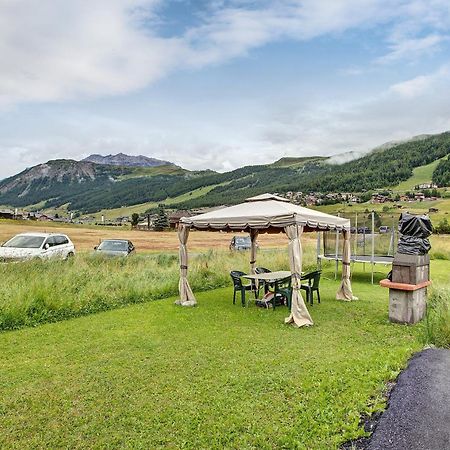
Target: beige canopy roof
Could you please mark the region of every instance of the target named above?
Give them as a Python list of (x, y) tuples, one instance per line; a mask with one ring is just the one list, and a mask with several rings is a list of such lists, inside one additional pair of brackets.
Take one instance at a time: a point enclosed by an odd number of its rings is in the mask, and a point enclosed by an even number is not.
[(269, 194), (265, 194), (250, 198), (243, 203), (195, 216), (182, 218), (180, 222), (192, 228), (203, 230), (248, 230), (252, 229), (282, 231), (281, 228), (291, 225), (302, 225), (306, 231), (319, 230), (350, 230), (350, 220), (313, 210), (293, 204), (284, 198)]

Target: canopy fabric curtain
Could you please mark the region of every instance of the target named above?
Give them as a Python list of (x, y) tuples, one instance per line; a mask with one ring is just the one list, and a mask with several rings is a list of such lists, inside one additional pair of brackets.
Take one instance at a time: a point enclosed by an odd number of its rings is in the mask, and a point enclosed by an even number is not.
[(345, 301), (358, 300), (353, 294), (350, 278), (350, 271), (351, 273), (350, 264), (350, 233), (347, 229), (343, 231), (344, 239), (343, 249), (342, 264), (342, 278), (340, 287), (336, 295), (336, 299)]
[(180, 272), (179, 289), (180, 299), (174, 303), (184, 306), (195, 306), (197, 303), (196, 299), (189, 284), (187, 277), (188, 269), (188, 261), (187, 246), (186, 246), (189, 234), (190, 228), (184, 224), (180, 224), (178, 228), (178, 234), (180, 245), (179, 250)]
[(251, 229), (250, 232), (251, 243), (250, 264), (251, 274), (255, 274), (256, 265), (257, 253), (257, 238), (259, 234), (259, 231), (255, 229)]
[(303, 232), (303, 226), (295, 224), (284, 227), (284, 230), (289, 240), (288, 249), (289, 254), (290, 268), (292, 275), (292, 291), (291, 314), (284, 320), (287, 324), (291, 323), (295, 326), (300, 327), (313, 325), (313, 322), (302, 297), (300, 288), (301, 282), (302, 256), (301, 236)]

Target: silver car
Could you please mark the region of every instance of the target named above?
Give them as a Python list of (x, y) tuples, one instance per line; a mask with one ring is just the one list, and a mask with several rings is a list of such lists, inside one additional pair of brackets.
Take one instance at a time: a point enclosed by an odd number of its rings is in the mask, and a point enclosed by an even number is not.
[(135, 253), (135, 248), (132, 242), (128, 240), (114, 239), (108, 239), (102, 241), (99, 246), (94, 247), (95, 254), (99, 255), (110, 256), (118, 256), (127, 257), (130, 255)]

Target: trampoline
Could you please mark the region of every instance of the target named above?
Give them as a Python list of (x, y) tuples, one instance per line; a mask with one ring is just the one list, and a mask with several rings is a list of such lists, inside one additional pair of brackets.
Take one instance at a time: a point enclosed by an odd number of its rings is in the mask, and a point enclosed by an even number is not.
[[(388, 265), (392, 264), (394, 257), (392, 256), (386, 256), (374, 255), (372, 260), (372, 255), (352, 255), (350, 259), (352, 263), (353, 262), (362, 263), (366, 263), (381, 264)], [(320, 260), (321, 259), (331, 260), (335, 260), (342, 261), (342, 255), (335, 256), (337, 255), (319, 255)]]
[[(397, 224), (392, 216), (392, 225), (389, 232), (381, 233), (375, 232), (375, 217), (373, 211), (370, 216), (371, 227), (366, 226), (366, 219), (360, 220), (358, 229), (358, 216), (356, 213), (354, 217), (346, 217), (351, 220), (352, 224), (351, 242), (352, 254), (350, 259), (352, 264), (359, 263), (371, 265), (371, 280), (373, 285), (374, 279), (375, 265), (380, 264), (387, 266), (392, 265), (393, 260), (398, 237), (396, 232)], [(317, 234), (317, 263), (320, 268), (322, 264), (322, 260), (328, 260), (335, 261), (335, 280), (339, 269), (339, 262), (342, 261), (342, 252), (340, 242), (343, 239), (341, 233), (325, 231)]]

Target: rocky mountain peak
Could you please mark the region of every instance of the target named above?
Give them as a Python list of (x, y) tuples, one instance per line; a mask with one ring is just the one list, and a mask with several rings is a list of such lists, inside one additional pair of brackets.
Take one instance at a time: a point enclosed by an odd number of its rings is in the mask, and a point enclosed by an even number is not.
[(143, 155), (129, 155), (122, 153), (117, 154), (113, 155), (112, 154), (104, 156), (99, 154), (93, 154), (82, 160), (84, 161), (98, 164), (107, 165), (129, 167), (154, 167), (166, 165), (173, 165), (173, 163), (155, 158), (151, 158)]

